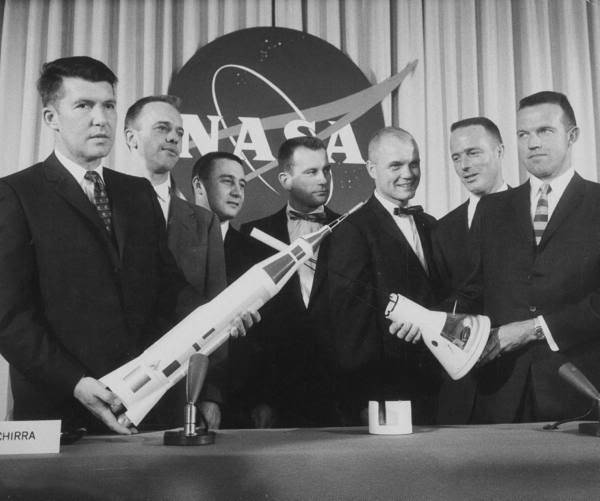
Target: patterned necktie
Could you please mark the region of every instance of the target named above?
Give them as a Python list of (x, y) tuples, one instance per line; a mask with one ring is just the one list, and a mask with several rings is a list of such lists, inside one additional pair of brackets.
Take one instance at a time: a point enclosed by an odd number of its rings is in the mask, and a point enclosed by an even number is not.
[(94, 188), (93, 193), (93, 202), (102, 221), (108, 233), (112, 235), (112, 214), (107, 193), (103, 182), (99, 174), (94, 171), (87, 171), (84, 176), (84, 179), (92, 183)]
[(396, 207), (393, 212), (395, 216), (412, 215), (418, 214), (423, 212), (423, 208), (419, 205), (414, 205), (416, 206), (402, 207)]
[(291, 221), (297, 220), (302, 220), (312, 222), (316, 222), (321, 224), (325, 224), (327, 217), (325, 212), (310, 213), (301, 213), (291, 209), (288, 209), (288, 216)]
[(540, 193), (535, 212), (533, 222), (534, 233), (536, 242), (536, 245), (539, 245), (543, 234), (548, 222), (548, 195), (551, 191), (551, 186), (545, 182), (540, 188)]

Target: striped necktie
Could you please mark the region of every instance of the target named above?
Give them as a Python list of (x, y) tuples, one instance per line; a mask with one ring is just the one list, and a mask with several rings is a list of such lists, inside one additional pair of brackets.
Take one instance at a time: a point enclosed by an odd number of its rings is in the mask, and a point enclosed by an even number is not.
[(551, 191), (551, 186), (545, 182), (540, 188), (540, 193), (535, 212), (533, 222), (534, 233), (536, 242), (536, 245), (539, 245), (543, 234), (548, 222), (548, 195)]
[(107, 232), (112, 235), (112, 214), (108, 197), (103, 181), (99, 174), (94, 171), (87, 171), (84, 176), (84, 179), (93, 184), (93, 198), (92, 203), (94, 204)]

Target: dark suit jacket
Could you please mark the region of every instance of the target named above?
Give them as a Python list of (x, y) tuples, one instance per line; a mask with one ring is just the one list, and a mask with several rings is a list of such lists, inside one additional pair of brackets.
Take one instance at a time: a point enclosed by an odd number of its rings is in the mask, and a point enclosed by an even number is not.
[(587, 406), (557, 375), (557, 369), (567, 358), (576, 364), (597, 386), (600, 382), (600, 217), (600, 185), (583, 179), (575, 174), (554, 211), (538, 248), (535, 244), (530, 213), (530, 186), (529, 181), (513, 190), (484, 197), (480, 202), (472, 227), (477, 267), (467, 286), (462, 289), (461, 297), (469, 309), (479, 308), (490, 317), (493, 327), (542, 315), (559, 347), (560, 352), (551, 352), (545, 340), (534, 342), (519, 350), (505, 355), (476, 371), (478, 382), (477, 396), (478, 420), (508, 423), (518, 418), (525, 398), (532, 406), (535, 420), (552, 420), (575, 415)]
[[(391, 336), (388, 331), (390, 323), (384, 316), (390, 293), (397, 292), (427, 307), (436, 303), (435, 287), (393, 218), (373, 195), (365, 205), (346, 219), (331, 235), (328, 263), (329, 303), (337, 355), (342, 373), (344, 400), (352, 421), (356, 421), (358, 412), (367, 406), (367, 400), (396, 399), (413, 399), (413, 415), (416, 422), (431, 422), (433, 418), (433, 405), (439, 382), (439, 367), (423, 343), (412, 345)], [(433, 217), (423, 213), (414, 216), (424, 253), (430, 269), (432, 269), (430, 232), (435, 222)]]
[(225, 263), (223, 244), (219, 222), (214, 213), (180, 198), (173, 193), (171, 197), (167, 229), (168, 241), (168, 246), (172, 253), (178, 266), (188, 282), (196, 289), (205, 302), (209, 301), (218, 295), (226, 286)]
[[(83, 408), (72, 396), (74, 387), (83, 374), (99, 378), (137, 355), (159, 335), (157, 317), (171, 318), (184, 283), (167, 248), (164, 221), (153, 189), (147, 180), (104, 169), (104, 178), (113, 213), (114, 240), (109, 237), (95, 209), (75, 180), (52, 154), (45, 161), (0, 180), (0, 351), (10, 364), (15, 419), (61, 418), (76, 423)], [(195, 305), (189, 302), (183, 314)]]
[(438, 221), (432, 233), (432, 242), (434, 265), (443, 289), (441, 293), (443, 297), (447, 297), (465, 281), (472, 270), (471, 262), (468, 256), (470, 252), (468, 218), (468, 207), (469, 201), (467, 200)]
[(272, 254), (277, 252), (273, 250), (269, 251), (262, 246), (258, 241), (242, 233), (230, 225), (224, 239), (224, 246), (226, 269), (227, 283), (231, 284), (251, 267), (259, 261), (264, 254), (269, 252)]
[[(257, 327), (255, 334), (262, 352), (262, 361), (253, 396), (255, 403), (266, 403), (275, 407), (280, 414), (280, 426), (315, 426), (336, 424), (332, 403), (332, 389), (333, 381), (326, 362), (331, 349), (328, 339), (326, 307), (325, 263), (329, 245), (329, 238), (325, 238), (320, 247), (308, 308), (306, 308), (302, 299), (298, 274), (294, 275), (278, 294), (263, 307), (262, 314), (263, 320)], [(241, 226), (241, 233), (248, 234), (255, 227), (285, 243), (291, 243), (287, 228), (287, 216), (285, 207), (273, 215)], [(326, 208), (328, 222), (338, 216)], [(262, 259), (276, 252), (265, 248)]]

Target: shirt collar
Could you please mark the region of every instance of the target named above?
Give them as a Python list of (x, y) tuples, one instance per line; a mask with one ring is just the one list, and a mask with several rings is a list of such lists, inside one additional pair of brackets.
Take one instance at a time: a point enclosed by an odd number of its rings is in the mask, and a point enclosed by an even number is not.
[(375, 198), (381, 203), (386, 210), (391, 215), (396, 217), (394, 214), (394, 209), (399, 206), (398, 205), (398, 204), (393, 203), (386, 199), (376, 190), (375, 189), (374, 194)]
[[(75, 179), (79, 185), (83, 184), (84, 177), (87, 171), (87, 170), (78, 164), (69, 159), (57, 150), (55, 148), (54, 153), (59, 161)], [(98, 173), (103, 181), (103, 167), (100, 163), (100, 165), (92, 170)]]
[(157, 185), (153, 185), (155, 191), (158, 197), (164, 202), (168, 201), (170, 198), (171, 180), (169, 175), (166, 181), (162, 183)]
[(230, 226), (230, 222), (229, 221), (225, 221), (220, 223), (221, 233), (223, 241), (225, 240), (225, 238)]
[[(476, 206), (481, 198), (481, 195), (477, 195), (473, 193), (469, 192), (469, 204), (473, 206)], [(508, 186), (506, 182), (505, 182), (495, 191), (490, 193), (497, 193), (502, 192), (508, 190)]]
[(569, 167), (565, 172), (548, 183), (533, 176), (530, 176), (531, 194), (532, 197), (537, 196), (542, 185), (546, 183), (551, 186), (551, 193), (555, 200), (560, 199), (565, 190), (575, 173), (574, 167)]

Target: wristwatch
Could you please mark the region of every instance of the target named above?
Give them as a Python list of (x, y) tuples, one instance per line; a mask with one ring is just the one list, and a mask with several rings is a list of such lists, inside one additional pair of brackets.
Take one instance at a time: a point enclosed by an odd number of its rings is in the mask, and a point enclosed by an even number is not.
[(542, 326), (539, 320), (539, 317), (534, 317), (535, 338), (538, 340), (544, 339), (545, 337), (544, 331)]

